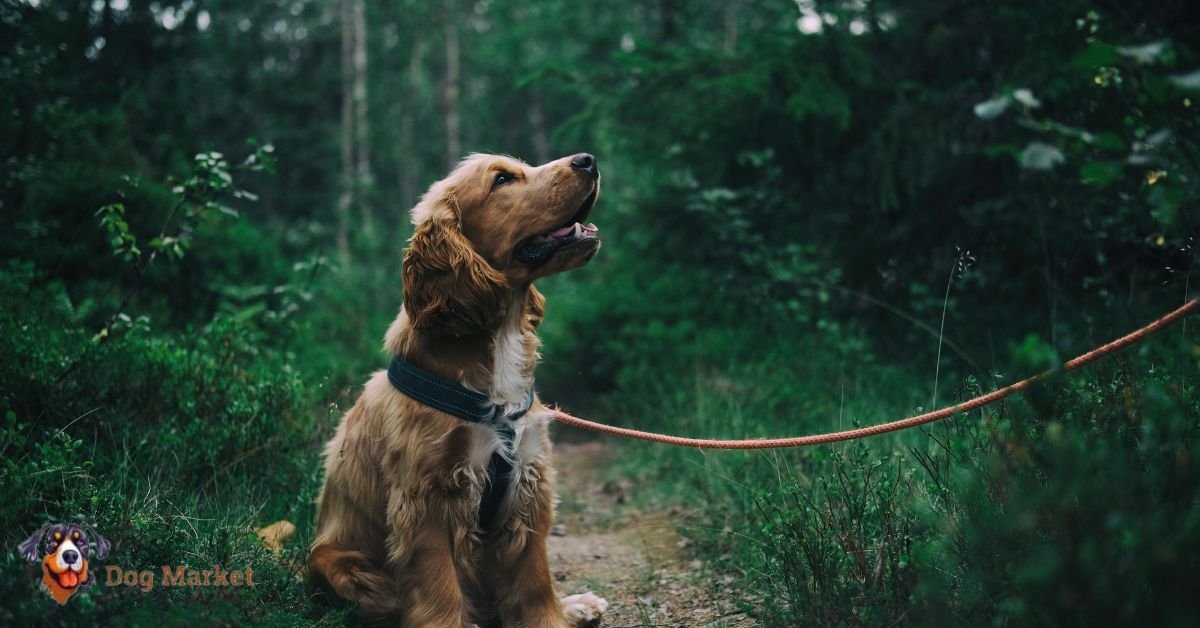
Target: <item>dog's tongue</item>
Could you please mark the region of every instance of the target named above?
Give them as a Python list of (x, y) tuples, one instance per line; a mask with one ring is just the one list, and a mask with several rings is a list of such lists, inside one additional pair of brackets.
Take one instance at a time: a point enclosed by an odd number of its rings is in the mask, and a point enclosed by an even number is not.
[(67, 571), (58, 575), (58, 579), (61, 586), (65, 588), (72, 588), (78, 585), (78, 578), (77, 574), (71, 571)]
[(550, 237), (561, 238), (570, 235), (578, 236), (585, 232), (592, 235), (599, 230), (592, 222), (585, 226), (577, 222), (572, 224), (555, 230), (549, 233)]

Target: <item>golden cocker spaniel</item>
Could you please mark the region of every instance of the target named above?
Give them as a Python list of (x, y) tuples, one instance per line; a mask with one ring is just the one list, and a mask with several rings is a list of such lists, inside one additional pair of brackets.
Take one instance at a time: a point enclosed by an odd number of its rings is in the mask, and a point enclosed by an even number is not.
[(385, 348), (394, 358), (390, 369), (374, 374), (325, 449), (325, 481), (318, 502), (317, 534), (307, 563), (312, 584), (358, 606), (363, 618), (411, 627), (503, 626), (552, 627), (597, 625), (608, 603), (589, 592), (558, 599), (548, 562), (546, 540), (554, 515), (555, 498), (547, 411), (531, 392), (545, 298), (532, 286), (534, 280), (587, 264), (600, 247), (595, 226), (585, 221), (598, 196), (600, 175), (593, 155), (579, 154), (534, 167), (503, 156), (471, 155), (443, 180), (434, 184), (411, 213), (415, 228), (403, 265), (403, 308), (385, 336)]

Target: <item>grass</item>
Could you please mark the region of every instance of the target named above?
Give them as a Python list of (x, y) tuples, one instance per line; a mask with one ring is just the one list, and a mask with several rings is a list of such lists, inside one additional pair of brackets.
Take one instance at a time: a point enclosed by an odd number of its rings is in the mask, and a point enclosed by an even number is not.
[[(0, 622), (7, 625), (117, 623), (132, 625), (191, 625), (201, 616), (216, 623), (287, 625), (317, 621), (339, 623), (339, 615), (311, 606), (294, 565), (302, 564), (314, 514), (313, 499), (321, 483), (318, 449), (337, 416), (323, 409), (329, 387), (291, 368), (288, 353), (260, 342), (255, 329), (218, 317), (210, 324), (184, 335), (134, 327), (97, 341), (53, 299), (27, 298), (44, 288), (44, 279), (29, 266), (11, 265), (0, 272), (0, 290), (9, 306), (0, 315), (0, 353), (8, 357), (0, 365), (6, 385), (0, 390), (0, 453), (0, 511), (5, 547), (13, 548), (45, 521), (80, 521), (92, 524), (115, 545), (109, 557), (96, 564), (159, 572), (162, 566), (185, 565), (196, 568), (254, 569), (257, 584), (253, 589), (156, 587), (150, 590), (107, 585), (104, 571), (91, 591), (56, 609), (38, 589), (39, 567), (27, 565), (13, 552), (3, 553)], [(301, 528), (283, 556), (277, 557), (264, 550), (253, 533), (254, 528), (285, 517)]]
[[(763, 452), (701, 452), (641, 443), (624, 444), (615, 474), (636, 477), (639, 502), (680, 504), (698, 519), (679, 531), (696, 542), (689, 551), (699, 559), (731, 556), (725, 565), (742, 573), (744, 607), (766, 625), (887, 625), (902, 622), (937, 625), (988, 622), (1028, 624), (1135, 623), (1149, 617), (1166, 626), (1186, 622), (1190, 606), (1186, 584), (1169, 574), (1194, 567), (1200, 509), (1195, 500), (1200, 481), (1195, 464), (1200, 407), (1196, 360), (1186, 349), (1198, 345), (1195, 333), (1176, 328), (1111, 360), (1038, 386), (1027, 395), (919, 430), (803, 450)], [(687, 396), (618, 396), (631, 424), (683, 434), (722, 437), (810, 433), (913, 414), (920, 379), (861, 354), (846, 353), (827, 338), (726, 370), (694, 369)], [(1018, 346), (1013, 371), (1036, 372), (1045, 358), (1036, 342)], [(978, 380), (965, 376), (954, 396), (964, 399), (984, 391)]]

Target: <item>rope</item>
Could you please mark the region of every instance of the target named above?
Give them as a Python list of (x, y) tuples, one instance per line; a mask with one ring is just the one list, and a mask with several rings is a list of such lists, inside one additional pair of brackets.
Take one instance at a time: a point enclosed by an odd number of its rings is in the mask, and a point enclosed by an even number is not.
[[(853, 440), (919, 426), (987, 406), (1051, 376), (1054, 370), (1041, 373), (958, 404), (908, 418), (856, 429), (813, 435), (784, 438), (733, 440), (689, 438), (655, 433), (603, 424), (576, 417), (554, 408), (551, 418), (563, 424), (607, 434), (677, 446), (713, 449), (758, 449), (799, 447)], [(1068, 361), (1062, 365), (1062, 371), (1070, 371), (1144, 340), (1148, 336), (1200, 310), (1200, 299), (1193, 299), (1175, 310), (1137, 330)]]

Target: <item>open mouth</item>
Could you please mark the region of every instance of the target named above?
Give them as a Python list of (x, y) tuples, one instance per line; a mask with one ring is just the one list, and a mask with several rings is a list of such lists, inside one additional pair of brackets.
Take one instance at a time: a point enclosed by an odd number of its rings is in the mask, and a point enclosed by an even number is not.
[(566, 247), (577, 243), (596, 239), (598, 228), (592, 223), (585, 222), (597, 199), (598, 185), (591, 192), (584, 200), (577, 212), (565, 223), (548, 232), (534, 236), (526, 240), (517, 247), (515, 254), (516, 259), (527, 264), (538, 264), (544, 262), (556, 252)]
[(79, 584), (79, 577), (77, 573), (68, 569), (69, 570), (53, 575), (60, 587), (67, 589), (76, 588)]

